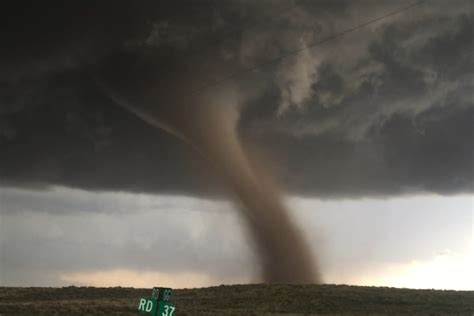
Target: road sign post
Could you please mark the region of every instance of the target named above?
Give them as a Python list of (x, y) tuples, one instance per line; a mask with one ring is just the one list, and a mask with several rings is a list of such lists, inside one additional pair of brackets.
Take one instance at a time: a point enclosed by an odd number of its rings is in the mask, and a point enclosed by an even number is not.
[(153, 316), (175, 316), (175, 307), (170, 301), (172, 293), (172, 289), (170, 288), (155, 287), (152, 291), (152, 296), (150, 297), (140, 298), (138, 309), (139, 313), (144, 313)]

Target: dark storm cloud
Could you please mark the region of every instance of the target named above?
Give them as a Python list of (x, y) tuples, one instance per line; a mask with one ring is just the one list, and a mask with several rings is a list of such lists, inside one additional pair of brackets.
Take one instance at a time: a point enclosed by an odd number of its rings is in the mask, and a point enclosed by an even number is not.
[[(0, 181), (7, 186), (42, 186), (54, 184), (97, 190), (117, 190), (197, 194), (218, 192), (220, 184), (212, 169), (189, 149), (164, 132), (154, 129), (115, 104), (96, 83), (96, 73), (120, 76), (117, 65), (127, 64), (127, 74), (132, 68), (139, 73), (122, 81), (123, 85), (140, 85), (134, 81), (153, 78), (164, 91), (186, 86), (180, 93), (184, 94), (233, 72), (257, 65), (283, 53), (385, 13), (401, 4), (390, 2), (303, 1), (293, 8), (292, 2), (209, 1), (153, 2), (112, 1), (63, 3), (58, 1), (28, 3), (21, 1), (5, 5), (1, 12), (0, 90)], [(295, 193), (324, 196), (361, 196), (429, 191), (445, 194), (473, 191), (473, 166), (472, 125), (474, 121), (473, 98), (473, 6), (467, 1), (457, 1), (452, 6), (440, 1), (429, 1), (406, 13), (288, 59), (278, 65), (245, 75), (238, 83), (246, 100), (240, 121), (240, 133), (245, 140), (265, 145), (283, 184)]]
[[(140, 120), (129, 114), (99, 94), (86, 79), (72, 75), (59, 78), (33, 88), (26, 86), (24, 90), (33, 90), (30, 100), (34, 100), (33, 105), (5, 116), (1, 140), (2, 153), (0, 157), (2, 180), (11, 185), (20, 185), (31, 182), (38, 184), (59, 184), (90, 189), (130, 190), (137, 191), (157, 190), (165, 192), (186, 193), (200, 187), (206, 192), (206, 186), (198, 185), (200, 179), (205, 178), (212, 182), (205, 166), (187, 147), (175, 140), (172, 136), (143, 124)], [(151, 176), (150, 172), (154, 173), (158, 176)]]

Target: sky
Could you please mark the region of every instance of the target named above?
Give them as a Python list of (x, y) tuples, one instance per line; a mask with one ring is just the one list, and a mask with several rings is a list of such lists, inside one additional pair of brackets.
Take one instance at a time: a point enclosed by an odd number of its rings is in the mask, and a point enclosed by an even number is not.
[[(323, 282), (420, 288), (472, 289), (473, 239), (474, 157), (473, 134), (474, 111), (473, 6), (472, 1), (343, 1), (238, 0), (212, 1), (64, 1), (51, 0), (39, 2), (7, 1), (1, 11), (0, 88), (0, 285), (37, 286), (90, 285), (153, 286), (164, 283), (177, 288), (261, 281), (271, 260), (289, 268), (294, 263), (303, 267), (301, 253), (310, 252)], [(299, 257), (292, 261), (284, 258), (293, 251)], [(271, 238), (259, 231), (271, 232)]]
[[(0, 232), (1, 248), (0, 259), (2, 263), (0, 273), (2, 285), (29, 286), (63, 286), (74, 285), (151, 287), (162, 284), (175, 288), (207, 286), (234, 283), (251, 283), (257, 280), (256, 260), (241, 220), (231, 202), (190, 197), (109, 192), (97, 193), (55, 186), (51, 190), (39, 192), (22, 189), (5, 189), (1, 192), (2, 210)], [(297, 197), (289, 197), (287, 201), (294, 211), (294, 217), (317, 254), (325, 283), (418, 288), (473, 290), (473, 234), (474, 216), (472, 195), (448, 196), (422, 195), (401, 198), (381, 199), (348, 199), (340, 201)]]

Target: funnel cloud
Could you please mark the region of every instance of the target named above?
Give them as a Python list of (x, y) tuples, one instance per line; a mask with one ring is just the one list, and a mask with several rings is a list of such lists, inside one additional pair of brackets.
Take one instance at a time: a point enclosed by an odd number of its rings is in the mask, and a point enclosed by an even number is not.
[[(173, 134), (191, 146), (213, 165), (228, 187), (232, 190), (240, 205), (240, 211), (254, 245), (256, 256), (260, 261), (263, 281), (270, 283), (320, 283), (320, 275), (309, 246), (296, 225), (292, 222), (289, 212), (284, 204), (282, 195), (269, 178), (265, 176), (266, 172), (259, 172), (250, 161), (240, 142), (237, 132), (239, 98), (235, 89), (229, 88), (218, 92), (214, 91), (210, 94), (192, 94), (187, 97), (167, 95), (166, 101), (174, 103), (160, 104), (166, 93), (153, 84), (153, 80), (144, 84), (128, 84), (124, 81), (144, 82), (132, 76), (143, 74), (132, 69), (124, 70), (124, 64), (114, 65), (114, 76), (108, 78), (106, 70), (98, 79), (99, 84), (119, 104), (152, 125), (163, 129)], [(147, 69), (152, 72), (158, 69)]]
[[(270, 282), (321, 282), (317, 256), (309, 252), (307, 243), (293, 222), (282, 192), (319, 199), (374, 198), (432, 193), (440, 195), (470, 194), (474, 193), (472, 130), (474, 115), (473, 13), (471, 0), (457, 0), (456, 5), (440, 0), (431, 0), (404, 12), (308, 49), (312, 44), (399, 8), (401, 3), (393, 1), (246, 0), (150, 1), (19, 1), (5, 1), (0, 12), (0, 69), (0, 186), (47, 190), (57, 185), (94, 191), (119, 191), (213, 198), (233, 198), (239, 206), (241, 215), (259, 257), (263, 280)], [(273, 64), (269, 62), (296, 49), (302, 52)], [(263, 159), (248, 147), (250, 143), (272, 159)]]

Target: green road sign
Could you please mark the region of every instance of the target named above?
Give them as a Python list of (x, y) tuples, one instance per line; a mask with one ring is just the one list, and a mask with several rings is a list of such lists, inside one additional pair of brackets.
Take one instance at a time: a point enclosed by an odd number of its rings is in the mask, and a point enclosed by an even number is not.
[(175, 306), (169, 302), (172, 292), (172, 288), (168, 288), (154, 287), (152, 293), (152, 298), (141, 298), (139, 302), (138, 310), (140, 313), (144, 313), (148, 314), (152, 316), (175, 316)]
[(141, 298), (139, 303), (138, 310), (139, 312), (144, 313), (146, 313), (154, 316), (158, 315), (156, 313), (157, 311), (158, 303), (156, 300), (147, 298)]
[(159, 304), (159, 308), (157, 316), (175, 316), (175, 306), (172, 304), (168, 302), (160, 302)]

